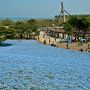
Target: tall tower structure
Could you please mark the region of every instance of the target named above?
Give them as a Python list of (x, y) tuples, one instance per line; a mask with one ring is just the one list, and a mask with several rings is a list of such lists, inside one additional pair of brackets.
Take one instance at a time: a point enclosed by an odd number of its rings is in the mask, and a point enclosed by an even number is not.
[(63, 0), (61, 2), (61, 11), (59, 16), (58, 17), (58, 22), (62, 16), (63, 19), (63, 22), (66, 22), (65, 11), (69, 16), (70, 14), (64, 9), (64, 5)]
[(61, 3), (61, 9), (60, 16), (64, 17), (63, 18), (63, 22), (67, 22), (66, 21), (64, 10), (64, 5), (62, 0)]

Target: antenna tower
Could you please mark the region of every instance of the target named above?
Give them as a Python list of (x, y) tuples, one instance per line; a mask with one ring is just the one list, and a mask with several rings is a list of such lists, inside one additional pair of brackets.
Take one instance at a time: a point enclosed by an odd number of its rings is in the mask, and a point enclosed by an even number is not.
[(58, 17), (58, 22), (62, 16), (63, 18), (63, 22), (66, 22), (65, 12), (69, 15), (70, 15), (64, 8), (63, 0), (61, 2), (61, 11), (59, 16)]

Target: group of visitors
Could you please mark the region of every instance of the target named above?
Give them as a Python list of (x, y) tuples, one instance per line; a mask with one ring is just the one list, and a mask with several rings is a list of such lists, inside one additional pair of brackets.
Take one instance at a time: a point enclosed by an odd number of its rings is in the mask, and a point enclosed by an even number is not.
[[(85, 51), (88, 52), (90, 52), (90, 45), (88, 43), (88, 46)], [(84, 50), (82, 48), (78, 51), (82, 51), (83, 53)]]
[[(81, 45), (80, 47), (77, 46), (76, 47), (74, 43), (69, 45), (70, 42), (67, 42), (64, 44), (64, 43), (62, 44), (62, 43), (60, 43), (61, 45), (58, 44), (58, 39), (49, 37), (47, 35), (44, 34), (43, 37), (38, 36), (37, 39), (39, 41), (41, 40), (42, 43), (47, 44), (53, 46), (53, 47), (60, 47), (61, 46), (61, 48), (67, 48), (67, 49), (71, 49), (74, 50), (75, 49), (75, 50), (78, 50), (82, 52), (90, 52), (90, 44), (88, 43), (87, 49), (85, 45), (82, 47)], [(75, 46), (75, 48), (71, 46)], [(81, 49), (77, 49), (81, 47)], [(65, 45), (66, 44), (66, 45)], [(75, 48), (76, 48), (76, 49)], [(86, 49), (85, 49), (86, 48)]]
[(52, 46), (57, 47), (56, 42), (56, 40), (52, 42), (50, 39), (49, 37), (48, 41), (46, 40), (45, 39), (43, 43), (46, 44), (47, 43)]

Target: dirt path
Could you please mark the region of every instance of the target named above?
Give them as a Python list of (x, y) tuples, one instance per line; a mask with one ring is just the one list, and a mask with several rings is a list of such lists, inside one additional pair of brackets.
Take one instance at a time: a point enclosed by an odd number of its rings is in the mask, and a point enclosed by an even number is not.
[[(67, 49), (67, 43), (60, 43), (60, 40), (56, 39), (56, 41), (54, 38), (48, 37), (47, 36), (43, 37), (39, 36), (39, 38), (37, 38), (39, 42), (44, 43), (49, 45), (54, 44), (58, 47), (61, 48)], [(90, 49), (89, 49), (88, 48), (88, 44), (90, 45), (90, 42), (88, 43), (84, 43), (83, 45), (78, 45), (78, 43), (77, 42), (73, 42), (73, 43), (68, 44), (69, 49), (73, 50), (77, 50), (77, 51), (81, 49), (83, 49), (85, 52), (87, 48), (87, 50), (88, 50), (90, 50)]]

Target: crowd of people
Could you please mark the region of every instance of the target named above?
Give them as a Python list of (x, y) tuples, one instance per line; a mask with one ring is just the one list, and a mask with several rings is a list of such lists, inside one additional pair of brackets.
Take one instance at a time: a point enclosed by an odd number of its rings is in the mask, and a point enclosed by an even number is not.
[[(89, 43), (85, 51), (88, 52), (90, 52), (90, 46)], [(84, 50), (82, 48), (78, 51), (82, 51), (83, 53)]]
[[(78, 50), (82, 52), (90, 52), (90, 44), (88, 44), (88, 45), (83, 47), (81, 46), (76, 46), (76, 44), (72, 43), (71, 44), (66, 42), (66, 45), (65, 43), (61, 43), (57, 44), (57, 38), (53, 38), (53, 39), (49, 37), (44, 34), (43, 36), (38, 36), (37, 40), (38, 38), (38, 41), (40, 41), (45, 44), (51, 45), (51, 46), (55, 47), (66, 48), (67, 49)], [(42, 37), (44, 39), (41, 41)], [(84, 45), (84, 44), (83, 43), (83, 45)], [(61, 47), (61, 45), (62, 45), (62, 46)], [(64, 46), (63, 47), (63, 45), (64, 45)], [(77, 49), (74, 49), (75, 48)]]

